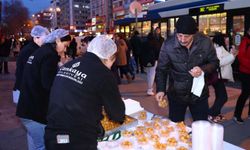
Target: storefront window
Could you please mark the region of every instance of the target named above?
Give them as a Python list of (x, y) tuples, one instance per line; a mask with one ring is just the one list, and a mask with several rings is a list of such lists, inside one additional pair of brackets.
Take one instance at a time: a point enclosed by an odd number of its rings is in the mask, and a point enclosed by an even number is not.
[[(141, 32), (142, 26), (142, 22), (138, 22), (137, 25), (137, 30), (140, 34)], [(134, 31), (136, 23), (131, 23), (131, 29)]]
[(129, 26), (125, 26), (125, 33), (129, 33), (130, 31), (130, 30)]
[(216, 13), (218, 14), (214, 14), (200, 15), (199, 18), (199, 31), (204, 33), (204, 34), (212, 36), (216, 32), (221, 32), (225, 34), (226, 32), (226, 13)]
[(116, 26), (115, 29), (116, 33), (119, 33), (120, 31), (119, 27), (120, 29), (120, 26)]
[(194, 18), (197, 23), (197, 16), (192, 16), (193, 20)]
[(135, 23), (131, 23), (130, 25), (132, 32), (135, 30)]
[(129, 36), (130, 30), (129, 26), (125, 26), (125, 35), (127, 39)]
[(151, 22), (149, 21), (144, 21), (143, 24), (142, 32), (142, 36), (146, 36), (150, 33), (151, 29)]
[(153, 29), (157, 28), (158, 26), (159, 28), (159, 23), (158, 22), (153, 24)]
[(124, 26), (121, 26), (120, 31), (122, 33), (124, 33)]
[(167, 36), (166, 38), (167, 34), (167, 22), (162, 22), (161, 25), (161, 36), (165, 38), (166, 40)]
[(169, 35), (173, 35), (175, 30), (175, 19), (173, 18), (171, 18), (169, 19), (170, 23), (169, 32), (170, 30)]
[(245, 19), (243, 15), (241, 16), (234, 16), (233, 19), (233, 32), (236, 34), (240, 34), (242, 37), (244, 34), (244, 25)]

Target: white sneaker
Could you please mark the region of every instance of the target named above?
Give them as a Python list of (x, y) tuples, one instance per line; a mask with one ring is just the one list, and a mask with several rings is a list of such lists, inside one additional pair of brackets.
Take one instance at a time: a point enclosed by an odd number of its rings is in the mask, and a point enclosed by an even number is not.
[(150, 96), (154, 96), (155, 94), (155, 93), (151, 91), (150, 93), (148, 90), (147, 95)]

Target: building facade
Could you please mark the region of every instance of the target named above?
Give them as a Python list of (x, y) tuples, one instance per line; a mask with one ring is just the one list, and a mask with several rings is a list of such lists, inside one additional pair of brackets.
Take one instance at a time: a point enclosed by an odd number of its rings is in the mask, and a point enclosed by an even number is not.
[[(139, 29), (138, 29), (142, 36), (146, 36), (144, 34), (158, 26), (161, 28), (162, 34), (165, 38), (174, 34), (175, 30), (175, 24), (179, 17), (185, 15), (192, 15), (196, 19), (199, 31), (209, 36), (213, 36), (215, 32), (221, 32), (229, 36), (232, 42), (232, 44), (239, 45), (241, 38), (246, 30), (250, 27), (250, 1), (242, 0), (186, 0), (184, 1), (168, 1), (161, 3), (155, 4), (150, 6), (148, 10), (147, 15), (142, 18), (139, 18)], [(123, 18), (115, 21), (116, 31), (119, 32), (126, 32), (125, 29), (133, 27), (135, 21), (132, 19)], [(147, 27), (150, 26), (150, 28)]]
[(57, 27), (68, 29), (72, 32), (82, 32), (85, 28), (86, 30), (86, 22), (88, 21), (90, 13), (90, 0), (57, 0), (56, 5), (56, 7), (52, 2), (52, 7), (55, 8), (59, 7), (60, 11), (53, 11), (56, 12)]
[(109, 32), (111, 31), (113, 27), (112, 14), (112, 0), (91, 0), (90, 3), (90, 9), (91, 7), (90, 15), (91, 21), (90, 19), (91, 24), (88, 29), (94, 32), (99, 33)]
[(47, 10), (44, 10), (42, 11), (32, 15), (32, 19), (31, 19), (33, 23), (33, 24), (37, 25), (38, 24), (48, 28), (49, 29), (51, 29), (53, 25), (52, 20), (52, 15), (51, 11)]
[[(136, 25), (135, 20), (135, 15), (130, 12), (130, 4), (135, 0), (113, 0), (113, 17), (116, 27), (115, 25), (115, 32), (121, 32), (125, 34), (127, 38), (128, 37), (129, 37), (131, 33), (135, 28)], [(146, 21), (142, 22), (142, 20), (145, 20), (145, 16), (147, 16), (148, 11), (149, 7), (155, 4), (156, 3), (164, 2), (166, 0), (137, 0), (141, 5), (142, 6), (142, 10), (137, 16), (139, 21), (136, 28), (143, 36), (148, 34), (150, 32), (151, 28), (151, 23), (150, 21)], [(119, 25), (122, 24), (125, 26), (116, 26), (118, 25)], [(129, 24), (127, 23), (128, 21), (129, 23)]]

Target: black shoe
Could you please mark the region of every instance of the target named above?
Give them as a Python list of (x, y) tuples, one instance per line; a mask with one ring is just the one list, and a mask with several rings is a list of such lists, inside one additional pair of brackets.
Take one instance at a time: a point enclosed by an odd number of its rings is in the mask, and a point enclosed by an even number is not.
[(244, 122), (245, 121), (240, 118), (242, 117), (234, 117), (233, 120), (238, 124), (243, 124)]
[(135, 75), (132, 75), (132, 80), (134, 80), (135, 79)]

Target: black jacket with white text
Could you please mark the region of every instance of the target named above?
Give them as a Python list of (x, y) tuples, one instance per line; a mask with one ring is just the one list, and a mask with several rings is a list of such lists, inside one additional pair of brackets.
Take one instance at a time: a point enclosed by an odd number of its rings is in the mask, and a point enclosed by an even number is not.
[(47, 114), (50, 89), (52, 85), (55, 76), (58, 69), (58, 62), (61, 60), (52, 44), (45, 44), (39, 48), (29, 57), (24, 69), (22, 81), (21, 86), (19, 101), (17, 106), (17, 110), (16, 115), (22, 118), (28, 119), (39, 122), (39, 123), (46, 124), (47, 122), (46, 118)]
[(84, 56), (71, 61), (60, 68), (56, 76), (51, 90), (49, 108), (48, 115), (47, 119), (48, 119), (47, 129), (54, 130), (72, 131), (76, 131), (76, 134), (80, 134), (83, 132), (85, 137), (92, 138), (95, 142), (98, 132), (98, 126), (100, 125), (100, 121), (103, 117), (102, 112), (103, 107), (110, 119), (121, 123), (124, 121), (125, 113), (125, 106), (123, 102), (115, 79), (112, 72), (107, 68), (95, 54), (87, 52)]

